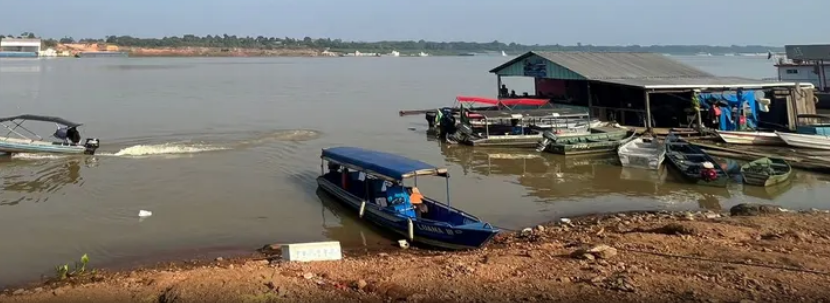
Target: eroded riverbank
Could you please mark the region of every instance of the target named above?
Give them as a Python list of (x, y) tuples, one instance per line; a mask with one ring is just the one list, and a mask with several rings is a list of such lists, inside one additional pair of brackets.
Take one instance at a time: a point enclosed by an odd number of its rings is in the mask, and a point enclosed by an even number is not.
[(830, 281), (830, 265), (825, 260), (830, 254), (830, 214), (823, 211), (781, 212), (775, 207), (759, 211), (742, 211), (743, 216), (711, 213), (638, 213), (583, 217), (568, 223), (554, 223), (501, 236), (487, 249), (469, 252), (437, 252), (414, 249), (365, 254), (346, 252), (343, 261), (300, 264), (261, 259), (217, 260), (200, 263), (113, 273), (103, 272), (80, 281), (32, 286), (26, 289), (8, 290), (0, 297), (1, 302), (276, 302), (343, 302), (403, 300), (415, 302), (498, 302), (512, 301), (577, 302), (784, 302), (818, 302), (827, 298), (826, 286)]

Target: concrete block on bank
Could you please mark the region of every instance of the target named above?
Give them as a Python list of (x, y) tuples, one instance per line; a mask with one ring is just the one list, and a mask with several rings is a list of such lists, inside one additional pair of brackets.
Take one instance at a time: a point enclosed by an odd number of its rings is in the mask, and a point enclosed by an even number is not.
[(338, 260), (342, 260), (342, 253), (340, 243), (337, 241), (331, 241), (329, 242), (299, 243), (282, 245), (282, 258), (286, 261), (295, 261), (302, 262), (317, 261)]

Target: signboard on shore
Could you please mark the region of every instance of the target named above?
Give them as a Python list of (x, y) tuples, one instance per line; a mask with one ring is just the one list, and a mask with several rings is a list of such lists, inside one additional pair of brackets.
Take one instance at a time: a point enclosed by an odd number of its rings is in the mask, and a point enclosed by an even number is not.
[(787, 58), (791, 59), (810, 60), (826, 60), (830, 61), (830, 45), (786, 45), (785, 48)]
[(342, 255), (340, 243), (337, 241), (332, 241), (328, 242), (304, 243), (282, 245), (282, 254), (283, 260), (290, 261), (298, 261), (303, 262), (314, 261), (337, 260), (342, 259)]

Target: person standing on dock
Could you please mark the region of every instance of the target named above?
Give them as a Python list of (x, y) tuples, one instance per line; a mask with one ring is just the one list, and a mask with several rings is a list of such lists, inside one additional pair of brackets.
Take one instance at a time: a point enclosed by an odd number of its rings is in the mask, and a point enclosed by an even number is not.
[(505, 84), (502, 84), (501, 88), (499, 89), (499, 93), (500, 97), (507, 97), (509, 92), (509, 91)]

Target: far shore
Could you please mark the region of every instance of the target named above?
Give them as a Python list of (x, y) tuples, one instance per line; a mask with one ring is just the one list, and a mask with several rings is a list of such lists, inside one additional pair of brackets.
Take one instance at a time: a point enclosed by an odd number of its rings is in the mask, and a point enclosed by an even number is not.
[(416, 248), (402, 249), (392, 247), (369, 251), (344, 251), (344, 260), (305, 263), (285, 262), (280, 259), (280, 245), (268, 245), (253, 257), (191, 261), (129, 270), (111, 271), (6, 290), (0, 293), (0, 302), (283, 302), (665, 302), (817, 302), (828, 298), (830, 278), (830, 212), (815, 210), (797, 212), (784, 210), (774, 205), (742, 204), (725, 213), (705, 212), (636, 212), (588, 216), (559, 221), (502, 234), (488, 247), (476, 251), (448, 252)]

